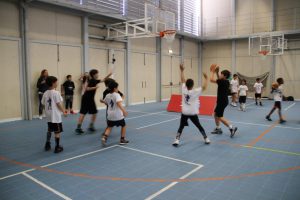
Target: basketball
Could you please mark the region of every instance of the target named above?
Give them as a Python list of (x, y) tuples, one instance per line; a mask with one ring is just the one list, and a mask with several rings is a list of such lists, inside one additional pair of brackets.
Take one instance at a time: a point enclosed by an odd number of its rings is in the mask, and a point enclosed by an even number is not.
[(217, 66), (216, 64), (212, 64), (210, 67), (210, 71), (213, 72), (214, 72)]
[(272, 89), (278, 89), (279, 86), (277, 82), (273, 82), (275, 83), (272, 83)]

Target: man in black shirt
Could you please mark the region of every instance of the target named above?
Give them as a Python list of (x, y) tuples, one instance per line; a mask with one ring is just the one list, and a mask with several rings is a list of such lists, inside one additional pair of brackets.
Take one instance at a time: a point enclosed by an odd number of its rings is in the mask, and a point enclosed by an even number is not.
[(66, 78), (68, 79), (64, 82), (63, 87), (65, 98), (65, 106), (66, 112), (65, 110), (66, 114), (67, 114), (69, 107), (70, 109), (70, 113), (73, 114), (74, 114), (72, 107), (73, 103), (73, 98), (75, 87), (75, 85), (73, 81), (72, 80), (72, 76), (70, 75), (69, 74)]
[[(214, 115), (216, 126), (215, 130), (211, 133), (214, 134), (222, 134), (222, 130), (220, 127), (220, 122), (221, 122), (226, 126), (229, 128), (231, 134), (230, 137), (234, 136), (237, 130), (237, 127), (234, 127), (223, 117), (224, 111), (228, 104), (229, 87), (230, 85), (229, 80), (228, 80), (231, 74), (229, 70), (224, 70), (219, 74), (219, 66), (213, 64), (210, 69), (211, 71), (211, 76), (210, 80), (212, 83), (216, 83), (218, 85), (217, 96), (217, 104), (214, 111)], [(216, 74), (217, 78), (216, 80), (214, 76)]]

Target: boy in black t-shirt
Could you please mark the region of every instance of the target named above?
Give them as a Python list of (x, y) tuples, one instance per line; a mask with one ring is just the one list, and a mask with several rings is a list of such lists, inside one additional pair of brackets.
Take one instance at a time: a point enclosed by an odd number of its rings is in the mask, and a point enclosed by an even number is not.
[(111, 73), (106, 76), (103, 81), (102, 80), (98, 80), (98, 70), (94, 69), (89, 72), (90, 76), (91, 79), (89, 81), (85, 91), (83, 95), (82, 96), (80, 114), (80, 116), (78, 120), (77, 129), (74, 131), (79, 134), (85, 133), (84, 132), (81, 127), (86, 114), (88, 113), (92, 115), (91, 120), (91, 122), (89, 126), (89, 131), (93, 132), (95, 131), (94, 124), (96, 120), (97, 109), (96, 104), (94, 99), (96, 91), (98, 87), (97, 85), (107, 79), (112, 75)]
[[(229, 88), (230, 84), (228, 80), (231, 74), (229, 70), (224, 70), (219, 74), (219, 68), (220, 67), (215, 64), (213, 64), (210, 69), (211, 73), (211, 77), (210, 80), (212, 83), (216, 83), (218, 85), (217, 94), (217, 104), (214, 111), (214, 115), (216, 126), (215, 130), (211, 133), (214, 134), (222, 134), (222, 130), (220, 127), (220, 122), (221, 122), (226, 126), (229, 128), (231, 134), (230, 137), (234, 136), (237, 130), (237, 127), (234, 127), (223, 117), (224, 111), (228, 104), (228, 100)], [(216, 74), (217, 78), (216, 80), (214, 76)]]
[(67, 79), (63, 84), (63, 89), (65, 97), (65, 103), (66, 115), (68, 112), (69, 107), (70, 109), (70, 113), (73, 114), (74, 114), (72, 107), (73, 103), (73, 98), (75, 87), (75, 85), (73, 81), (72, 82), (72, 77), (71, 75), (67, 75)]

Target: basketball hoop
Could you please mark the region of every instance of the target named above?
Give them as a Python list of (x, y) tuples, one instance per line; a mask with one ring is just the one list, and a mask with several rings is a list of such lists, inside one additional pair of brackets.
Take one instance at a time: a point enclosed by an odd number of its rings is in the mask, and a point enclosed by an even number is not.
[(172, 43), (174, 41), (176, 33), (176, 30), (167, 30), (160, 32), (160, 36), (161, 38), (165, 38), (168, 43)]
[(267, 55), (269, 54), (269, 51), (263, 50), (261, 51), (258, 52), (258, 53), (261, 57), (262, 60), (265, 60)]

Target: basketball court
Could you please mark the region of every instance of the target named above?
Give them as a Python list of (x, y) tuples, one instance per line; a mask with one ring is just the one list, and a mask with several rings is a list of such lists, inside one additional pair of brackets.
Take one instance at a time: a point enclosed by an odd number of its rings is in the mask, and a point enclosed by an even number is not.
[[(104, 1), (94, 0), (47, 0), (19, 1), (0, 1), (0, 60), (1, 78), (3, 85), (0, 90), (2, 95), (0, 114), (0, 196), (2, 200), (33, 199), (67, 199), (150, 200), (154, 199), (215, 200), (275, 200), (300, 200), (300, 105), (299, 101), (300, 71), (298, 67), (300, 60), (300, 3), (296, 0), (165, 0), (153, 1), (117, 0)], [(181, 113), (183, 109), (180, 64), (184, 65), (184, 77), (194, 80), (194, 88), (203, 87), (205, 80), (203, 74), (215, 73), (210, 65), (214, 64), (237, 75), (240, 81), (245, 80), (249, 89), (244, 113), (238, 107), (227, 105), (224, 116), (238, 129), (232, 138), (227, 126), (221, 125), (223, 134), (210, 134), (216, 127), (214, 116), (217, 99), (217, 86), (208, 80), (208, 85), (199, 98), (200, 104), (198, 117), (211, 143), (206, 145), (200, 132), (191, 122), (184, 129), (178, 146), (172, 145), (181, 121)], [(82, 74), (96, 68), (101, 79), (111, 72), (111, 77), (119, 84), (118, 90), (124, 93), (122, 104), (129, 114), (126, 118), (126, 137), (130, 142), (126, 145), (120, 145), (120, 127), (114, 127), (104, 146), (103, 133), (108, 125), (106, 106), (99, 102), (106, 87), (101, 82), (95, 93), (95, 100), (98, 112), (94, 126), (95, 132), (89, 131), (90, 119), (88, 114), (82, 125), (83, 135), (75, 132), (80, 113), (81, 103), (87, 90), (82, 92)], [(74, 114), (69, 112), (62, 118), (63, 130), (61, 137), (62, 152), (54, 154), (54, 134), (51, 139), (52, 148), (49, 152), (44, 150), (48, 122), (43, 113), (39, 115), (39, 102), (36, 84), (42, 69), (48, 70), (49, 74), (56, 77), (59, 83), (56, 89), (66, 101), (62, 85), (70, 74), (75, 84), (73, 104)], [(273, 94), (274, 84), (279, 77), (284, 79), (283, 90), (282, 115), (286, 122), (281, 124), (276, 110), (272, 116), (272, 122), (265, 119), (274, 105)], [(255, 92), (253, 87), (258, 77), (263, 85), (261, 106), (254, 100)], [(233, 98), (228, 94), (229, 105)]]

